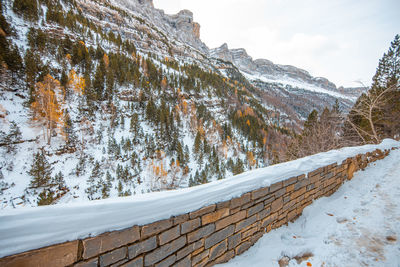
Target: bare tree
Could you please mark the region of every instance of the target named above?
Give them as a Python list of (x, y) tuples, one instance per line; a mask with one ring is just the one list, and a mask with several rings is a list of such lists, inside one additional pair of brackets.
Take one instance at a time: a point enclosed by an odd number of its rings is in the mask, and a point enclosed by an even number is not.
[[(354, 106), (349, 115), (346, 119), (346, 124), (351, 126), (354, 131), (362, 141), (365, 144), (369, 142), (377, 143), (381, 143), (381, 137), (378, 126), (384, 116), (379, 116), (379, 114), (384, 108), (387, 103), (389, 93), (398, 89), (396, 86), (391, 86), (380, 90), (376, 89), (372, 89), (363, 94), (358, 100), (358, 101)], [(363, 120), (366, 123), (362, 123)]]

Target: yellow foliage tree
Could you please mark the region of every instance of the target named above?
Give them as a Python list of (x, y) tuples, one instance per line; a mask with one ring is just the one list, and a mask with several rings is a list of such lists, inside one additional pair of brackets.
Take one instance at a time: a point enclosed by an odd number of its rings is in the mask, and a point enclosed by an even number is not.
[(254, 165), (255, 167), (256, 161), (252, 152), (250, 150), (247, 154), (247, 160), (250, 168), (253, 168)]
[(108, 68), (109, 64), (109, 58), (107, 54), (105, 53), (103, 57), (104, 65), (105, 63), (106, 68)]
[(85, 79), (77, 74), (76, 73), (74, 69), (71, 69), (70, 73), (69, 71), (67, 87), (71, 88), (77, 93), (81, 95), (84, 93), (85, 86)]
[(162, 89), (165, 90), (167, 88), (168, 84), (166, 77), (164, 77), (161, 82), (161, 84), (160, 84)]
[(47, 143), (51, 144), (52, 130), (57, 129), (62, 134), (64, 134), (62, 129), (64, 125), (63, 117), (63, 113), (60, 108), (56, 93), (62, 89), (59, 81), (48, 74), (44, 78), (43, 82), (36, 83), (35, 88), (34, 97), (35, 101), (31, 105), (33, 113), (33, 119), (37, 121), (42, 124), (45, 134), (45, 139), (47, 136)]

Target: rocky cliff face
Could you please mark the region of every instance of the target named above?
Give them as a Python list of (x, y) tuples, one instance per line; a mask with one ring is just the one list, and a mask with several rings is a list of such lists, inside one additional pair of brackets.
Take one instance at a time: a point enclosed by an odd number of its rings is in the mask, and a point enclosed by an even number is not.
[[(148, 28), (147, 31), (151, 31), (155, 30), (156, 32), (152, 37), (164, 37), (168, 39), (167, 41), (171, 43), (176, 42), (177, 47), (172, 47), (172, 50), (178, 52), (178, 54), (182, 54), (189, 49), (190, 50), (197, 50), (202, 53), (207, 54), (209, 50), (207, 46), (200, 40), (200, 24), (193, 21), (193, 13), (188, 10), (182, 10), (177, 14), (171, 15), (167, 14), (162, 10), (154, 8), (153, 0), (113, 0), (115, 4), (129, 11), (129, 13), (137, 14), (139, 18), (144, 20), (139, 27)], [(132, 25), (132, 22), (127, 22), (127, 27), (135, 28), (136, 25)], [(159, 52), (169, 53), (172, 52), (165, 49)], [(183, 45), (192, 47), (187, 49), (182, 49)], [(139, 48), (141, 45), (139, 42), (138, 44)], [(164, 36), (159, 36), (160, 34)]]
[(263, 77), (273, 81), (281, 82), (285, 80), (292, 80), (297, 81), (329, 90), (337, 92), (336, 85), (325, 78), (319, 77), (313, 77), (306, 71), (293, 66), (276, 64), (266, 59), (259, 59), (253, 60), (252, 57), (247, 54), (246, 50), (242, 48), (238, 49), (229, 49), (226, 43), (221, 46), (221, 47), (210, 50), (210, 55), (232, 63), (242, 71), (248, 74)]

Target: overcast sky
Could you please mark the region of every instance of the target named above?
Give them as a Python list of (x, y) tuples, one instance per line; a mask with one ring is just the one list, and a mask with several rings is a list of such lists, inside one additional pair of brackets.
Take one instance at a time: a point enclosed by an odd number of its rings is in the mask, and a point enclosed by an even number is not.
[(154, 0), (154, 6), (170, 14), (174, 14), (183, 9), (190, 9), (194, 14), (194, 20), (201, 24), (201, 39), (210, 48), (218, 47), (226, 42), (230, 48), (245, 48), (252, 59), (265, 58), (279, 64), (287, 64), (302, 68), (310, 72), (314, 76), (326, 77), (338, 86), (358, 86), (357, 80), (369, 85), (377, 67), (378, 61), (387, 50), (395, 35), (400, 33), (400, 0), (225, 0)]

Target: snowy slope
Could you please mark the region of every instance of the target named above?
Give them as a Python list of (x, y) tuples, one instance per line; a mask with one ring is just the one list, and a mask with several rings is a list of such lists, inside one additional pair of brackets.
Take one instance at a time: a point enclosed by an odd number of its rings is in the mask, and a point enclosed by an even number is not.
[(126, 228), (136, 224), (141, 225), (192, 211), (207, 205), (231, 199), (249, 191), (254, 190), (293, 176), (297, 176), (336, 162), (340, 163), (346, 158), (377, 149), (388, 149), (395, 146), (400, 147), (400, 142), (392, 140), (385, 140), (379, 145), (370, 145), (340, 149), (318, 154), (293, 161), (248, 172), (222, 180), (194, 187), (179, 190), (145, 194), (137, 196), (94, 201), (87, 203), (74, 203), (32, 208), (25, 208), (3, 211), (0, 215), (0, 257), (61, 242), (92, 236), (108, 231)]
[[(279, 266), (279, 261), (286, 266), (392, 266), (400, 266), (400, 206), (398, 200), (400, 196), (400, 150), (394, 150), (385, 160), (378, 161), (361, 172), (356, 173), (353, 179), (347, 182), (331, 197), (319, 199), (305, 209), (302, 216), (293, 223), (270, 232), (261, 238), (255, 245), (242, 255), (221, 266)], [(300, 264), (295, 260), (303, 257)]]

